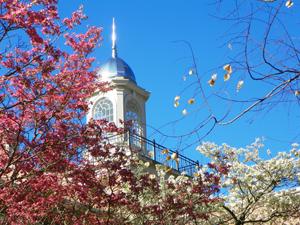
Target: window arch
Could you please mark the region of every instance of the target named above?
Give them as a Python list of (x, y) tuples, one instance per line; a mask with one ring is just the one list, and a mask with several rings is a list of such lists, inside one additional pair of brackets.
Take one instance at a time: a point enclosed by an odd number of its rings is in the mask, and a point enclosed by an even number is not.
[(113, 105), (111, 101), (109, 99), (105, 98), (101, 98), (101, 99), (97, 101), (93, 109), (93, 119), (97, 120), (102, 119), (104, 119), (108, 121), (109, 122), (113, 122)]

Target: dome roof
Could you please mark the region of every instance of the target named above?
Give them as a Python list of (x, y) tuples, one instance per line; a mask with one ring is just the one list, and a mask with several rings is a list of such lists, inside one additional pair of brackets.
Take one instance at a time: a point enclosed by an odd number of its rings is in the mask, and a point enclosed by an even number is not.
[(116, 77), (123, 77), (128, 79), (136, 83), (135, 75), (134, 74), (132, 70), (129, 66), (125, 61), (118, 57), (112, 57), (105, 63), (101, 66), (99, 72), (98, 70), (97, 75), (102, 79), (112, 79)]
[(136, 83), (135, 75), (134, 74), (132, 70), (129, 66), (125, 61), (118, 57), (117, 52), (116, 42), (115, 21), (113, 17), (112, 32), (112, 56), (106, 63), (101, 66), (99, 72), (98, 70), (97, 74), (100, 79), (108, 80), (106, 79), (112, 79), (118, 77), (122, 77), (130, 80), (135, 83)]

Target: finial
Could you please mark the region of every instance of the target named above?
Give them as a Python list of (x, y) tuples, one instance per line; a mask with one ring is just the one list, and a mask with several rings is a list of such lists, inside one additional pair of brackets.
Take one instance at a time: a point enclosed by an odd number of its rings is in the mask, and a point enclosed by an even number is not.
[(113, 18), (112, 29), (112, 58), (116, 58), (117, 56), (117, 51), (116, 42), (116, 38), (115, 23), (115, 18)]

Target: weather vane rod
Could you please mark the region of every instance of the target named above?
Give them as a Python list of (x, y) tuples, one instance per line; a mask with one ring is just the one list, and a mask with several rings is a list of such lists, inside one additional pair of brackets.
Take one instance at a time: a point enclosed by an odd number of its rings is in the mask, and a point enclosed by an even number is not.
[(113, 18), (112, 29), (112, 57), (115, 58), (117, 57), (117, 53), (116, 40), (116, 29), (115, 22), (115, 18)]

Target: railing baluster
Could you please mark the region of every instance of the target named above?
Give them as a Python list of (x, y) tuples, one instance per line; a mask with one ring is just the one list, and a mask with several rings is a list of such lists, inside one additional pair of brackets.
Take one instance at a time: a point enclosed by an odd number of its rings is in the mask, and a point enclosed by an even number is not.
[(156, 142), (154, 138), (153, 141), (153, 148), (154, 158), (155, 162), (157, 157), (156, 156)]
[(176, 149), (176, 153), (177, 161), (175, 162), (176, 166), (176, 169), (180, 172), (182, 171), (179, 171), (179, 167), (180, 169), (179, 165), (181, 162), (180, 163), (181, 160), (179, 154), (179, 153)]

